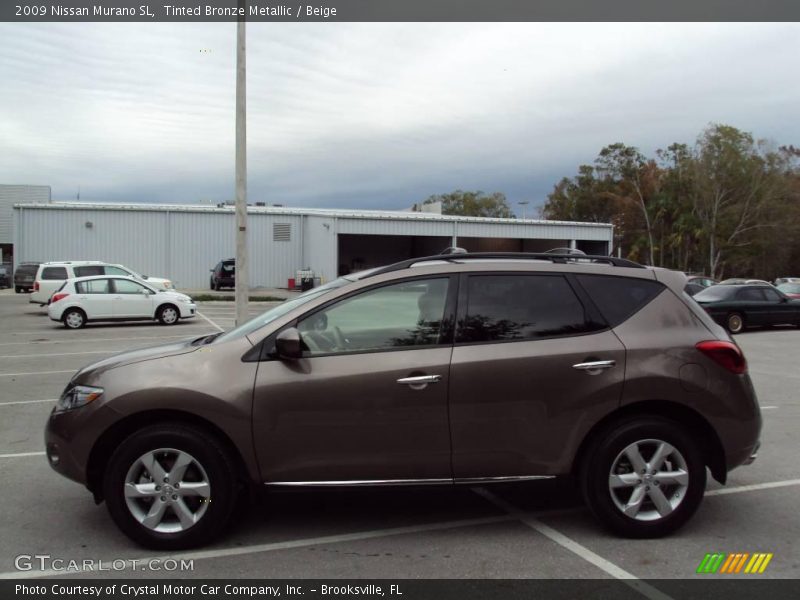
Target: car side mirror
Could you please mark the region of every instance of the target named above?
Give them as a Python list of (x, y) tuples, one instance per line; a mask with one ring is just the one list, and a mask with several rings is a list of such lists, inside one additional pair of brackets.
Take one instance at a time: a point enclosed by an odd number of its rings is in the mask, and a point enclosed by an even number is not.
[(143, 288), (140, 293), (144, 295), (148, 296), (152, 294), (151, 290), (147, 289), (148, 288)]
[(279, 333), (275, 340), (276, 353), (281, 360), (288, 360), (292, 361), (302, 358), (301, 337), (299, 331), (295, 328), (288, 328)]

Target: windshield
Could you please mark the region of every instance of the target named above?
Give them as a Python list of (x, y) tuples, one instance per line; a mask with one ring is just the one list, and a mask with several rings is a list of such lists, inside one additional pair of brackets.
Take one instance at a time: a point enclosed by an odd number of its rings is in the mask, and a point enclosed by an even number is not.
[(697, 293), (692, 297), (698, 302), (712, 302), (725, 300), (731, 298), (738, 288), (727, 286), (722, 286), (716, 285), (707, 288)]
[(796, 283), (785, 283), (778, 286), (777, 289), (785, 293), (792, 294), (800, 294), (800, 284)]
[(240, 338), (254, 332), (294, 309), (307, 303), (333, 290), (353, 282), (348, 278), (340, 278), (323, 285), (312, 289), (292, 299), (287, 300), (236, 328), (217, 337), (213, 342), (223, 342)]

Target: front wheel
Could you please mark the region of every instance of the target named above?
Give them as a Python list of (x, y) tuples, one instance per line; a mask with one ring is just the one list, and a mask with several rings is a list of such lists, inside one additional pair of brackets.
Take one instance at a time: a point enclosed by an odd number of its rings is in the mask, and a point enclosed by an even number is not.
[(180, 313), (176, 307), (171, 305), (165, 305), (158, 309), (157, 318), (162, 325), (173, 325), (177, 323), (180, 317)]
[(178, 550), (206, 544), (224, 531), (232, 516), (237, 494), (236, 469), (228, 451), (213, 436), (185, 424), (165, 424), (146, 428), (131, 435), (114, 452), (105, 471), (103, 490), (111, 517), (126, 535), (142, 546), (160, 550)]
[(678, 529), (695, 513), (702, 499), (706, 483), (706, 467), (697, 444), (676, 422), (655, 417), (641, 417), (612, 426), (599, 436), (588, 450), (581, 472), (581, 484), (585, 502), (600, 521), (616, 533), (630, 538), (652, 538), (666, 535)]

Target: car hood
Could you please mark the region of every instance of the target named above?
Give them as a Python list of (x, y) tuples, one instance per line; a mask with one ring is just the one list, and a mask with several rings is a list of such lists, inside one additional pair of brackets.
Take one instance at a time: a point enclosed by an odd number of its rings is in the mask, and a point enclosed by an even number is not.
[(200, 347), (192, 344), (194, 338), (161, 345), (120, 353), (90, 364), (82, 368), (73, 376), (72, 381), (76, 383), (84, 383), (86, 379), (93, 378), (109, 370), (134, 363), (194, 352)]
[(158, 298), (168, 298), (173, 299), (177, 301), (191, 301), (191, 297), (185, 294), (168, 290), (169, 291), (159, 291)]
[(142, 278), (142, 280), (154, 286), (164, 289), (172, 289), (172, 287), (167, 287), (166, 283), (172, 286), (172, 281), (165, 278), (163, 278), (148, 276)]

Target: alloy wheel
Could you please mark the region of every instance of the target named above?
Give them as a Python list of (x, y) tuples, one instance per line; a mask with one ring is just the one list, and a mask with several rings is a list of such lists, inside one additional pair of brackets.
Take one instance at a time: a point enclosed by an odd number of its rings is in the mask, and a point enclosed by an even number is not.
[(620, 452), (612, 464), (608, 479), (608, 488), (614, 504), (624, 515), (639, 521), (654, 521), (668, 516), (675, 511), (685, 498), (689, 484), (689, 474), (685, 458), (675, 447), (664, 441), (656, 439), (646, 439), (632, 443)]
[(209, 479), (203, 466), (191, 455), (185, 451), (169, 448), (161, 448), (143, 454), (130, 467), (124, 480), (124, 494), (127, 507), (133, 517), (144, 527), (162, 533), (173, 533), (185, 531), (198, 523), (206, 513), (211, 496), (211, 488)]

